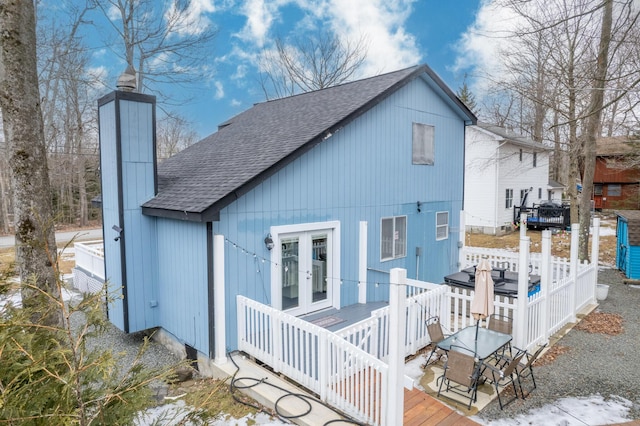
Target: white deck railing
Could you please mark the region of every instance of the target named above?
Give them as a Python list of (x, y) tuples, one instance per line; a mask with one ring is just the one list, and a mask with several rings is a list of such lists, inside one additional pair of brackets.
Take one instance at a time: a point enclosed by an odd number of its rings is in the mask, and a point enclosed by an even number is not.
[[(443, 325), (448, 326), (449, 287), (447, 286), (408, 279), (408, 293), (413, 295), (408, 297), (405, 304), (406, 310), (406, 335), (404, 340), (405, 350), (405, 356), (413, 354), (430, 343), (429, 337), (426, 328), (426, 320), (434, 315), (444, 319)], [(386, 306), (372, 312), (370, 317), (335, 333), (360, 349), (386, 362), (389, 354), (390, 312), (390, 307)]]
[(75, 266), (81, 268), (86, 272), (104, 281), (105, 277), (104, 258), (104, 245), (102, 240), (99, 241), (79, 242), (74, 243), (75, 255)]
[(105, 280), (104, 248), (103, 241), (78, 242), (74, 243), (75, 259), (75, 266), (73, 270), (73, 284), (75, 288), (84, 293), (95, 293), (102, 290)]
[(308, 389), (318, 394), (322, 400), (360, 421), (373, 425), (383, 425), (386, 414), (386, 399), (389, 368), (385, 363), (327, 330), (288, 314), (242, 296), (237, 296), (238, 348), (266, 363), (276, 371), (282, 373)]

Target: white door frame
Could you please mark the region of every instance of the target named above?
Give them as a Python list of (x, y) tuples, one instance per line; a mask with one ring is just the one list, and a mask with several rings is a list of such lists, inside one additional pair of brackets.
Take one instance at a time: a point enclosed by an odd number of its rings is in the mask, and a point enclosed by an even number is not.
[(331, 298), (330, 303), (333, 308), (340, 309), (340, 301), (340, 225), (340, 221), (331, 221), (327, 222), (319, 222), (289, 225), (274, 226), (270, 227), (270, 232), (274, 242), (274, 247), (271, 251), (271, 295), (272, 307), (282, 310), (282, 287), (281, 266), (280, 264), (282, 251), (281, 246), (280, 235), (285, 234), (307, 232), (315, 232), (325, 230), (331, 231), (333, 244), (328, 253), (331, 257), (332, 267), (332, 273), (327, 278), (327, 288), (331, 288)]

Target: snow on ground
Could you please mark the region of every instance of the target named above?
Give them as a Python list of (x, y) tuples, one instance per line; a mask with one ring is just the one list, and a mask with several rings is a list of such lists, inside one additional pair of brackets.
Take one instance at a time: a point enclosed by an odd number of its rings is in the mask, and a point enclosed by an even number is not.
[(569, 426), (602, 425), (621, 423), (631, 421), (628, 415), (633, 402), (620, 397), (615, 397), (605, 401), (601, 395), (593, 395), (588, 397), (578, 398), (573, 397), (560, 399), (551, 404), (535, 409), (530, 410), (528, 414), (483, 423), (481, 419), (472, 416), (473, 420), (487, 426), (507, 426), (528, 425)]
[[(477, 416), (472, 416), (471, 419), (482, 425), (489, 426), (543, 425), (548, 426), (570, 426), (603, 425), (626, 422), (632, 420), (628, 415), (633, 404), (629, 400), (619, 397), (613, 397), (606, 401), (601, 395), (593, 395), (588, 397), (572, 397), (559, 399), (553, 403), (539, 408), (530, 410), (526, 415), (520, 415), (514, 418), (506, 418), (487, 422)], [(420, 355), (405, 365), (405, 375), (414, 379), (414, 385), (421, 389), (419, 382), (423, 372), (421, 366), (425, 361), (425, 355)]]

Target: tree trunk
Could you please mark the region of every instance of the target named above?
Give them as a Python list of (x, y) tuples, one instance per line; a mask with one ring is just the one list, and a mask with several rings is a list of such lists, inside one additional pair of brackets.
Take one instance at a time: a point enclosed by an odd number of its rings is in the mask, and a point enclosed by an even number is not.
[[(59, 301), (60, 295), (55, 266), (57, 258), (46, 150), (37, 75), (34, 1), (28, 0), (3, 0), (0, 4), (0, 80), (0, 107), (3, 113), (4, 130), (10, 161), (11, 178), (15, 200), (16, 260), (22, 284), (33, 284)], [(23, 306), (36, 308), (39, 313), (33, 320), (50, 325), (62, 325), (61, 313), (52, 302), (49, 306), (38, 306), (39, 301), (38, 292), (23, 285)]]
[[(602, 21), (601, 33), (596, 66), (593, 77), (593, 84), (585, 131), (584, 150), (584, 169), (582, 195), (580, 206), (580, 225), (579, 256), (581, 260), (588, 259), (589, 252), (588, 248), (591, 213), (591, 199), (593, 191), (593, 181), (595, 170), (596, 141), (601, 132), (601, 119), (604, 100), (604, 91), (607, 74), (609, 48), (611, 39), (613, 0), (605, 0)], [(597, 258), (591, 261), (597, 262)]]
[(5, 172), (7, 164), (6, 165), (6, 161), (3, 157), (0, 161), (0, 223), (1, 225), (0, 229), (3, 234), (8, 234), (10, 229), (9, 212), (9, 185), (7, 182), (8, 177), (6, 172)]

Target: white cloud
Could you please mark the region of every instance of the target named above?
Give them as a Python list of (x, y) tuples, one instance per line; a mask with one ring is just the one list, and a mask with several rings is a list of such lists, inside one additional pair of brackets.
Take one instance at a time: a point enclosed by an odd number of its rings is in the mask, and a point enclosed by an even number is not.
[(122, 19), (121, 11), (116, 6), (112, 4), (109, 8), (107, 12), (107, 15), (110, 21), (117, 21)]
[(340, 36), (352, 41), (356, 41), (364, 35), (369, 44), (367, 59), (361, 74), (365, 76), (375, 75), (381, 72), (390, 71), (417, 64), (421, 61), (421, 55), (415, 37), (406, 31), (404, 26), (411, 13), (414, 0), (396, 0), (392, 1), (378, 0), (353, 0), (345, 3), (339, 0), (331, 0), (332, 5), (328, 9), (333, 30)]
[(248, 18), (245, 26), (237, 36), (249, 45), (247, 49), (262, 49), (269, 46), (274, 28), (279, 22), (281, 6), (297, 6), (303, 17), (293, 26), (296, 34), (306, 31), (313, 31), (317, 28), (323, 26), (333, 32), (341, 38), (355, 44), (363, 37), (369, 45), (367, 59), (359, 76), (369, 76), (417, 64), (422, 59), (415, 37), (406, 31), (405, 24), (411, 13), (413, 3), (417, 0), (351, 0), (347, 2), (340, 0), (277, 0), (273, 1), (257, 0), (247, 0), (242, 8), (242, 13)]
[(238, 107), (242, 105), (242, 102), (234, 98), (234, 99), (231, 100), (230, 105), (233, 107)]
[(192, 0), (186, 10), (181, 12), (176, 12), (176, 2), (172, 3), (170, 7), (165, 14), (165, 19), (169, 20), (174, 14), (179, 13), (182, 17), (181, 25), (175, 28), (175, 32), (180, 35), (197, 35), (202, 33), (207, 27), (211, 25), (210, 21), (206, 15), (216, 11), (212, 0)]
[(224, 87), (221, 81), (215, 81), (214, 83), (215, 91), (214, 95), (214, 99), (218, 100), (224, 98), (225, 94), (224, 89)]
[(238, 35), (243, 40), (254, 44), (259, 48), (263, 47), (267, 38), (271, 26), (274, 20), (274, 16), (277, 12), (278, 2), (271, 2), (263, 0), (247, 0), (242, 9), (242, 13), (248, 18), (245, 26)]
[(246, 65), (238, 65), (236, 68), (236, 72), (230, 77), (235, 80), (240, 79), (242, 79), (246, 77), (248, 70)]
[(465, 32), (456, 46), (458, 53), (453, 70), (455, 72), (469, 72), (477, 78), (471, 84), (472, 91), (479, 93), (483, 92), (488, 81), (477, 77), (485, 75), (503, 75), (500, 55), (500, 51), (508, 48), (510, 42), (507, 36), (520, 26), (524, 25), (523, 21), (509, 8), (497, 6), (495, 0), (483, 0), (477, 13), (475, 21)]

